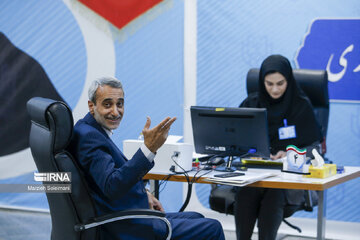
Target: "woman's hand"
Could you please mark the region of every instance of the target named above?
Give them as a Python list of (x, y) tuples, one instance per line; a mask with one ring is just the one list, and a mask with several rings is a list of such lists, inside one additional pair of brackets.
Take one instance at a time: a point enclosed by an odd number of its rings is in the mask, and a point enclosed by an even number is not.
[(286, 156), (286, 152), (281, 150), (279, 151), (274, 155), (271, 154), (270, 157), (272, 160), (276, 160), (282, 158)]

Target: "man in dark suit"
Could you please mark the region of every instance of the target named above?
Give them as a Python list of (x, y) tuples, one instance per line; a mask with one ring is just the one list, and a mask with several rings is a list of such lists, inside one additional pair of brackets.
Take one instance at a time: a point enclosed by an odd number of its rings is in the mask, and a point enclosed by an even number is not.
[[(150, 129), (151, 120), (149, 116), (143, 129), (144, 143), (134, 155), (132, 159), (128, 160), (111, 140), (112, 131), (118, 127), (124, 113), (124, 93), (121, 82), (114, 78), (107, 77), (95, 80), (89, 88), (89, 99), (88, 103), (89, 113), (75, 125), (73, 138), (69, 148), (70, 153), (77, 159), (89, 184), (92, 197), (99, 215), (107, 214), (117, 211), (126, 209), (147, 208), (164, 211), (159, 201), (145, 189), (142, 178), (154, 165), (154, 158), (157, 151), (166, 140), (170, 127), (176, 118), (167, 117), (157, 126)], [(184, 212), (182, 213), (169, 213), (165, 215), (172, 225), (172, 239), (212, 239), (217, 240), (225, 239), (221, 224), (216, 220), (204, 218), (201, 214), (194, 212)], [(101, 230), (102, 239), (162, 239), (166, 234), (166, 225), (159, 220), (141, 219), (120, 221), (104, 225)]]

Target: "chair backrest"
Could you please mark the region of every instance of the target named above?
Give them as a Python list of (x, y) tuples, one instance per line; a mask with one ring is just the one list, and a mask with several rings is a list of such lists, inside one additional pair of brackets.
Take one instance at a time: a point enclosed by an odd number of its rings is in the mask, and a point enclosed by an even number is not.
[[(310, 100), (313, 106), (315, 115), (320, 126), (322, 134), (324, 138), (322, 145), (322, 153), (324, 154), (326, 151), (326, 147), (325, 140), (327, 133), (329, 113), (329, 106), (328, 83), (328, 76), (325, 70), (296, 69), (295, 69), (293, 71), (294, 77), (296, 81), (300, 87)], [(247, 78), (247, 93), (249, 94), (258, 91), (259, 68), (253, 68), (248, 71)]]
[(73, 127), (73, 117), (70, 109), (65, 103), (44, 98), (37, 97), (30, 99), (27, 103), (27, 109), (31, 119), (31, 126), (29, 143), (33, 157), (39, 172), (71, 172), (71, 193), (46, 193), (47, 199), (49, 204), (52, 223), (51, 240), (64, 239), (73, 240), (84, 239), (97, 239), (99, 234), (97, 228), (93, 228), (80, 232), (75, 232), (74, 226), (79, 223), (83, 223), (95, 217), (95, 210), (94, 205), (88, 191), (88, 187), (80, 169), (77, 165), (73, 158), (65, 149), (69, 143), (72, 135)]

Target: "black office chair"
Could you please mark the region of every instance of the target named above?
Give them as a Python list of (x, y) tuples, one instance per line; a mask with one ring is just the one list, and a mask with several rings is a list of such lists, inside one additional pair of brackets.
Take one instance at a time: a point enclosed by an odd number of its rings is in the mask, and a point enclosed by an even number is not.
[[(313, 106), (315, 116), (320, 126), (323, 137), (321, 144), (321, 154), (325, 155), (326, 149), (326, 138), (328, 125), (329, 111), (328, 79), (327, 72), (323, 70), (295, 69), (293, 71), (294, 77), (296, 81), (300, 87), (310, 100)], [(301, 232), (301, 229), (289, 223), (285, 218), (287, 218), (294, 214), (297, 211), (303, 210), (311, 212), (313, 209), (313, 207), (317, 205), (317, 197), (313, 191), (306, 191), (305, 200), (304, 204), (300, 206), (286, 206), (284, 210), (284, 222), (290, 226)], [(258, 91), (259, 69), (255, 68), (250, 69), (247, 75), (247, 93), (249, 94)]]
[(100, 239), (99, 226), (116, 221), (135, 218), (156, 218), (165, 222), (168, 228), (168, 235), (166, 239), (171, 239), (171, 226), (164, 213), (147, 209), (137, 209), (117, 212), (103, 216), (98, 216), (95, 210), (93, 200), (89, 194), (88, 187), (82, 172), (73, 158), (65, 149), (69, 143), (73, 129), (73, 119), (71, 111), (65, 103), (44, 98), (37, 97), (30, 99), (27, 103), (27, 109), (31, 119), (30, 141), (30, 146), (33, 157), (39, 172), (71, 172), (71, 193), (46, 193), (47, 199), (49, 204), (52, 224), (51, 240), (63, 239), (72, 240), (91, 240)]

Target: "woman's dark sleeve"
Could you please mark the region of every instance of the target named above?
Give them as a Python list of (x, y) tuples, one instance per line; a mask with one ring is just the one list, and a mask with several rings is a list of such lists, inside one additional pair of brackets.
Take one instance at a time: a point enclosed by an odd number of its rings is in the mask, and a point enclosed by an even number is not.
[(244, 99), (242, 103), (241, 101), (241, 105), (240, 103), (239, 107), (249, 107), (249, 102), (247, 97), (245, 100)]
[[(306, 147), (309, 153), (314, 148), (319, 149), (319, 145), (322, 139), (322, 135), (321, 133), (320, 126), (315, 116), (313, 108), (310, 102), (311, 101), (307, 99), (302, 103), (301, 112), (299, 108), (298, 114), (296, 118), (297, 125), (297, 129), (299, 144), (302, 147)], [(312, 156), (312, 154), (309, 155)]]
[(258, 108), (259, 107), (258, 100), (258, 95), (253, 93), (254, 94), (251, 94), (245, 99), (243, 101), (239, 106), (240, 107), (255, 108)]

